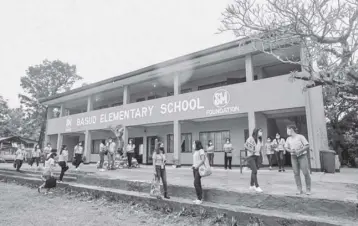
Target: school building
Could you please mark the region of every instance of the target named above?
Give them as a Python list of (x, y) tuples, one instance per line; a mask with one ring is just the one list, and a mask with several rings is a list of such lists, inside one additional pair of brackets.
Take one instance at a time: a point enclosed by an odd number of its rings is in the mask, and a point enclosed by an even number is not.
[[(302, 74), (307, 73), (301, 69), (300, 65), (281, 62), (271, 55), (262, 53), (258, 48), (263, 45), (247, 39), (242, 39), (183, 56), (69, 91), (41, 100), (49, 108), (46, 135), (46, 141), (59, 149), (64, 144), (68, 146), (70, 154), (77, 143), (83, 142), (87, 162), (99, 162), (99, 144), (102, 140), (115, 135), (109, 130), (109, 126), (121, 124), (125, 127), (125, 140), (133, 139), (136, 145), (136, 157), (145, 164), (151, 164), (155, 138), (164, 142), (169, 163), (180, 165), (192, 165), (192, 141), (199, 139), (206, 145), (208, 140), (212, 140), (215, 147), (214, 165), (224, 165), (224, 154), (222, 148), (226, 138), (230, 138), (234, 148), (233, 165), (239, 165), (239, 151), (243, 149), (244, 142), (256, 126), (264, 130), (264, 142), (268, 136), (273, 138), (277, 132), (286, 137), (286, 125), (295, 123), (302, 134), (307, 137), (311, 145), (310, 160), (313, 169), (320, 169), (319, 151), (328, 148), (326, 124), (323, 101), (322, 86), (303, 91), (306, 82), (299, 80), (292, 81), (290, 72), (295, 71)], [(299, 44), (275, 51), (283, 60), (287, 57), (298, 59), (304, 56), (302, 48)]]

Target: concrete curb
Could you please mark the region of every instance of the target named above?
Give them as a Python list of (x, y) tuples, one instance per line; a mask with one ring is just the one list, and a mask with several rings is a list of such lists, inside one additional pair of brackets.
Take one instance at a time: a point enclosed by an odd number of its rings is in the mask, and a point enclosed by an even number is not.
[[(227, 218), (235, 217), (238, 221), (240, 225), (245, 225), (256, 222), (260, 222), (262, 226), (278, 226), (282, 225), (299, 226), (339, 226), (352, 225), (353, 222), (342, 220), (333, 221), (333, 220), (320, 217), (307, 216), (296, 213), (292, 213), (251, 208), (217, 204), (206, 202), (200, 206), (192, 204), (190, 200), (177, 198), (173, 198), (170, 200), (162, 200), (150, 197), (147, 193), (143, 193), (137, 192), (106, 188), (100, 188), (98, 187), (71, 183), (58, 184), (60, 188), (64, 188), (68, 191), (81, 193), (85, 192), (95, 198), (103, 197), (113, 201), (136, 202), (146, 204), (157, 209), (163, 209), (171, 212), (174, 211), (181, 211), (185, 210), (186, 212), (196, 216), (205, 215), (215, 216), (224, 214)], [(0, 174), (0, 180), (4, 182), (15, 182), (22, 185), (38, 186), (41, 182), (40, 179), (34, 178), (29, 178), (18, 176), (12, 176)]]

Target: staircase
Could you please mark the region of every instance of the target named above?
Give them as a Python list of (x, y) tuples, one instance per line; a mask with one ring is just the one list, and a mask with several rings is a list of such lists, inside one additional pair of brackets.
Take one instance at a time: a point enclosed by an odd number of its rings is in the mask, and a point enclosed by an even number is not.
[[(104, 197), (114, 200), (120, 200), (128, 202), (141, 202), (156, 207), (169, 209), (172, 211), (182, 211), (184, 208), (192, 213), (201, 214), (204, 212), (213, 216), (220, 214), (224, 214), (228, 217), (234, 217), (238, 219), (239, 225), (246, 225), (254, 221), (259, 222), (263, 225), (274, 226), (280, 225), (305, 226), (324, 226), (332, 225), (349, 226), (358, 225), (356, 203), (352, 200), (341, 201), (304, 197), (262, 194), (232, 191), (209, 188), (204, 189), (204, 198), (205, 202), (199, 206), (193, 204), (192, 202), (195, 198), (194, 188), (175, 185), (169, 185), (170, 200), (163, 200), (149, 197), (150, 183), (145, 181), (134, 181), (108, 178), (96, 175), (70, 171), (65, 175), (63, 184), (58, 184), (58, 186), (77, 192), (86, 192), (96, 197)], [(9, 169), (0, 169), (0, 181), (10, 182), (14, 181), (21, 184), (39, 185), (42, 183), (40, 179), (41, 171), (26, 170), (19, 172)]]

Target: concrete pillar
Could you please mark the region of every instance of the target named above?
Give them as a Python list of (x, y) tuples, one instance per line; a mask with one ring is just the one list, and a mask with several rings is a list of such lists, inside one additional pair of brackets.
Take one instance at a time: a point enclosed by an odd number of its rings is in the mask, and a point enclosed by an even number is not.
[(124, 86), (123, 95), (123, 105), (129, 104), (130, 103), (130, 99), (129, 86)]
[(148, 153), (147, 152), (147, 145), (148, 147), (147, 140), (147, 133), (145, 128), (144, 132), (143, 141), (143, 164), (147, 164), (147, 157)]
[(90, 163), (91, 152), (92, 146), (92, 142), (91, 131), (87, 130), (85, 131), (84, 148), (84, 155), (86, 158), (86, 159), (85, 163)]
[(181, 155), (181, 125), (179, 120), (175, 120), (174, 123), (173, 135), (174, 137), (174, 156), (173, 154), (174, 165), (176, 165), (176, 167), (180, 167), (181, 163), (180, 159)]
[(123, 126), (123, 137), (124, 145), (123, 149), (124, 147), (124, 153), (126, 150), (126, 146), (128, 143), (129, 136), (128, 132), (128, 128), (127, 126)]
[(63, 134), (58, 134), (57, 143), (57, 148), (56, 146), (57, 150), (57, 154), (59, 154), (60, 153), (63, 142)]
[(181, 91), (181, 85), (180, 81), (179, 74), (177, 73), (174, 78), (174, 96), (179, 95), (180, 95)]
[(245, 56), (245, 64), (246, 78), (246, 82), (252, 82), (254, 78), (254, 69), (252, 61), (252, 56), (253, 55), (249, 54)]
[[(256, 112), (255, 114), (256, 124), (257, 122), (257, 127), (262, 129), (263, 130), (263, 134), (262, 141), (263, 139), (263, 144), (265, 144), (268, 136), (268, 123), (266, 115), (260, 112)], [(268, 160), (265, 152), (263, 149), (262, 154), (263, 160), (263, 164), (267, 165), (268, 164)]]
[(249, 135), (250, 137), (253, 131), (255, 127), (256, 129), (256, 121), (255, 112), (253, 111), (249, 111), (248, 114), (248, 123)]
[(311, 156), (311, 167), (314, 169), (320, 169), (321, 167), (319, 153), (322, 150), (329, 150), (327, 131), (326, 124), (326, 119), (324, 110), (323, 97), (322, 86), (311, 88), (306, 92), (306, 112), (307, 124), (310, 147), (312, 149)]
[(60, 107), (60, 113), (59, 117), (63, 117), (67, 115), (65, 115), (66, 113), (66, 109), (63, 103)]
[(87, 100), (87, 112), (89, 112), (93, 110), (93, 97), (91, 96), (89, 96)]

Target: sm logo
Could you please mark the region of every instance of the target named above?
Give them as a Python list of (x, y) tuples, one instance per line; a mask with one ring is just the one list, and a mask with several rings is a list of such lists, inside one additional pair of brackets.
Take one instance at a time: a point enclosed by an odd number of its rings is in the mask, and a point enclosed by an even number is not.
[(71, 128), (72, 124), (72, 118), (68, 118), (67, 120), (66, 118), (66, 126), (67, 128)]
[(230, 95), (228, 91), (224, 89), (220, 89), (216, 91), (213, 96), (213, 103), (216, 107), (221, 108), (222, 108), (228, 105), (230, 101)]

